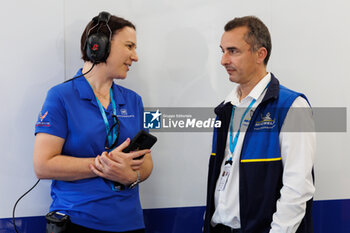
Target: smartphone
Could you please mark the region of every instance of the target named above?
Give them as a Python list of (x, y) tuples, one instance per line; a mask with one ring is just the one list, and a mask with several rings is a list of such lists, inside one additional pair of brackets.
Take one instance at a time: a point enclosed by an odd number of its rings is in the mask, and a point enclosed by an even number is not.
[[(144, 130), (140, 130), (137, 134), (131, 141), (128, 147), (126, 147), (123, 151), (123, 152), (128, 153), (132, 151), (136, 151), (145, 149), (149, 149), (156, 143), (157, 139), (157, 138)], [(144, 157), (144, 155), (143, 155), (133, 159), (140, 159)]]

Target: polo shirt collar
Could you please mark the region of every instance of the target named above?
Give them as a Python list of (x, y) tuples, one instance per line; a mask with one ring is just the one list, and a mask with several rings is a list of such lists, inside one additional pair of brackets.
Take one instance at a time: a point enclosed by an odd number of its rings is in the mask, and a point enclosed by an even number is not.
[[(78, 78), (73, 80), (74, 86), (74, 87), (78, 92), (81, 99), (91, 100), (95, 100), (95, 96), (91, 87), (88, 82), (85, 78), (86, 77), (82, 76)], [(116, 102), (116, 104), (120, 105), (124, 105), (125, 103), (125, 99), (122, 93), (122, 91), (120, 87), (113, 82), (112, 87), (114, 98)], [(82, 74), (82, 69), (79, 69), (75, 76), (78, 76)]]
[(115, 101), (116, 101), (116, 104), (121, 105), (127, 104), (126, 103), (126, 102), (122, 92), (122, 90), (119, 85), (118, 85), (113, 82), (112, 88)]

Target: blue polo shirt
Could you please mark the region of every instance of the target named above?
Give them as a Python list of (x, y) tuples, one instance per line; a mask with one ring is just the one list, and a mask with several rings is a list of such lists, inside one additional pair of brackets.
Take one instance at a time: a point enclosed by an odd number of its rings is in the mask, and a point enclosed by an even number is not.
[[(83, 76), (71, 81), (57, 85), (49, 90), (36, 124), (35, 133), (46, 133), (66, 139), (62, 149), (62, 154), (82, 158), (95, 157), (103, 152), (107, 131), (92, 88)], [(69, 182), (56, 180), (52, 180), (51, 191), (51, 196), (53, 200), (49, 211), (60, 211), (69, 215), (72, 222), (89, 228), (105, 231), (127, 231), (144, 228), (142, 209), (140, 204), (138, 187), (121, 191), (113, 191), (110, 181), (98, 177)], [(120, 132), (118, 146), (128, 138), (132, 139), (143, 126), (143, 106), (141, 97), (137, 93), (113, 83), (112, 89), (118, 117), (120, 124)], [(110, 126), (114, 123), (112, 118), (113, 110), (112, 103), (105, 110)], [(80, 69), (76, 75), (81, 75)]]

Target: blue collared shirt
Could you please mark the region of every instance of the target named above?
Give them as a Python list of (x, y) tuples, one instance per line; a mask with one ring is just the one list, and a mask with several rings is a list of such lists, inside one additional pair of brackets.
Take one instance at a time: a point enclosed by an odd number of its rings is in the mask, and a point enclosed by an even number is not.
[[(62, 149), (62, 154), (78, 157), (95, 157), (104, 151), (106, 135), (106, 128), (93, 91), (86, 79), (82, 76), (69, 82), (60, 84), (49, 90), (36, 124), (35, 133), (46, 133), (66, 139)], [(53, 180), (51, 187), (51, 194), (53, 201), (49, 211), (57, 210), (68, 214), (72, 222), (90, 228), (106, 231), (126, 231), (144, 228), (142, 209), (140, 204), (138, 188), (119, 191), (113, 191), (109, 181), (102, 178), (98, 177), (69, 182)], [(132, 139), (143, 126), (143, 105), (141, 97), (137, 93), (113, 83), (112, 89), (117, 110), (117, 114), (120, 124), (120, 132), (118, 145), (128, 138)], [(114, 123), (112, 118), (113, 110), (111, 103), (105, 111), (110, 125)], [(81, 75), (80, 69), (76, 75)]]

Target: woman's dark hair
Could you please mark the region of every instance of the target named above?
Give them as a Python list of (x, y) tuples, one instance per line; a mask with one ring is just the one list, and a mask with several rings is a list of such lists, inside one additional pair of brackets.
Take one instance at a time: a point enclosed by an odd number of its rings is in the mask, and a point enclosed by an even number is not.
[[(108, 26), (109, 26), (112, 33), (111, 37), (113, 37), (117, 32), (125, 27), (130, 27), (136, 30), (136, 28), (134, 24), (127, 20), (123, 18), (112, 15), (109, 20), (108, 22)], [(90, 60), (87, 55), (85, 49), (84, 50), (87, 37), (87, 32), (97, 24), (97, 15), (92, 21), (90, 21), (84, 30), (81, 37), (81, 49), (82, 59), (85, 61), (90, 61)], [(101, 24), (101, 27), (99, 26), (90, 31), (89, 35), (96, 33), (98, 31), (103, 34), (107, 36), (109, 38), (110, 34), (109, 30), (105, 24)]]
[(264, 23), (258, 18), (254, 16), (245, 16), (245, 17), (238, 18), (240, 17), (235, 18), (227, 23), (224, 28), (225, 32), (230, 31), (238, 27), (247, 27), (248, 31), (244, 37), (245, 41), (251, 46), (251, 50), (253, 51), (257, 51), (258, 49), (262, 47), (266, 48), (267, 52), (267, 54), (264, 60), (264, 64), (267, 65), (271, 52), (272, 46), (270, 34), (268, 29)]

